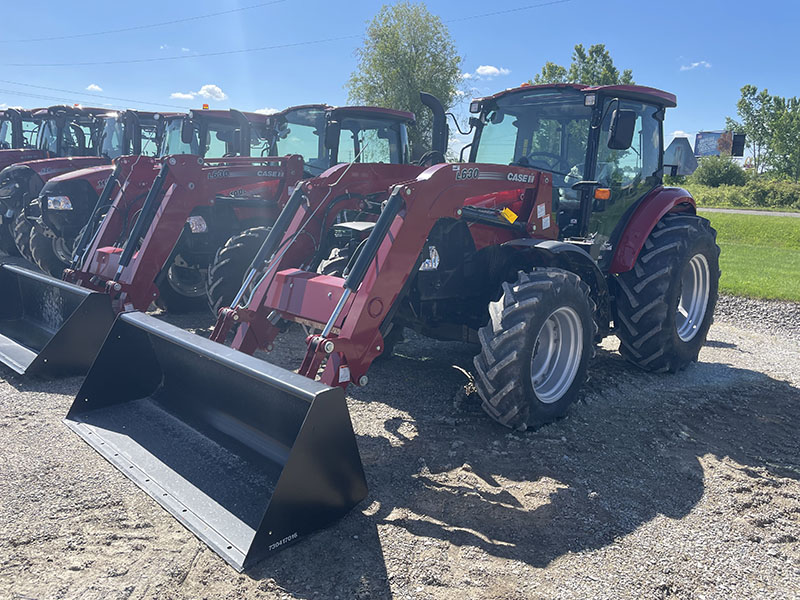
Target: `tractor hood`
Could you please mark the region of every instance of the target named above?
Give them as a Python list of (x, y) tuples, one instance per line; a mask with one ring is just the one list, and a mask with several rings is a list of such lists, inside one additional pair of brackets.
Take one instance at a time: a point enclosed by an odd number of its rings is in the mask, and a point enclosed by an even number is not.
[(85, 181), (100, 194), (114, 168), (112, 164), (103, 164), (66, 172), (49, 179), (45, 190), (66, 185), (74, 181)]
[(11, 149), (7, 150), (0, 150), (0, 170), (8, 166), (17, 163), (38, 160), (46, 158), (47, 154), (45, 150), (29, 149)]
[(24, 164), (35, 172), (43, 181), (47, 181), (58, 175), (84, 168), (109, 164), (109, 159), (102, 157), (70, 157), (66, 158), (57, 158), (29, 161)]

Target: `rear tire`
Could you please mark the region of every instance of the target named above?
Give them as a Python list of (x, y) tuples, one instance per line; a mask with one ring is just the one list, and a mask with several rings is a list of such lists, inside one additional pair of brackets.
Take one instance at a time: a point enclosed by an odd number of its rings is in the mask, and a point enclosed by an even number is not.
[(210, 310), (216, 316), (221, 308), (230, 306), (241, 286), (251, 263), (270, 231), (270, 227), (254, 227), (230, 238), (217, 252), (212, 265), (208, 268), (207, 291), (207, 303)]
[(647, 238), (633, 269), (615, 276), (617, 334), (621, 342), (620, 351), (624, 358), (643, 369), (655, 372), (676, 372), (696, 360), (710, 328), (718, 295), (719, 269), (719, 248), (716, 243), (716, 233), (707, 220), (696, 215), (665, 215)]
[(590, 296), (590, 288), (575, 273), (553, 268), (537, 268), (528, 273), (520, 272), (516, 283), (503, 283), (503, 293), (499, 300), (489, 304), (489, 323), (478, 331), (482, 350), (474, 359), (477, 375), (475, 383), (483, 402), (482, 407), (493, 419), (508, 427), (521, 430), (545, 424), (563, 416), (576, 399), (587, 375), (588, 363), (594, 352), (593, 340), (597, 330), (594, 320), (595, 305)]
[(32, 226), (22, 211), (15, 216), (13, 223), (13, 232), (14, 242), (17, 249), (21, 256), (32, 262), (34, 262), (29, 243)]
[[(56, 278), (61, 278), (64, 269), (70, 265), (64, 260), (67, 258), (67, 247), (75, 244), (66, 244), (62, 238), (55, 239), (47, 236), (42, 228), (34, 224), (30, 229), (29, 245), (30, 251), (34, 262), (45, 272)], [(57, 244), (61, 244), (64, 246), (60, 250), (60, 255), (57, 249)]]
[(18, 250), (14, 241), (13, 223), (4, 218), (2, 224), (0, 224), (0, 252), (4, 253), (5, 255), (15, 257), (20, 256), (19, 250)]

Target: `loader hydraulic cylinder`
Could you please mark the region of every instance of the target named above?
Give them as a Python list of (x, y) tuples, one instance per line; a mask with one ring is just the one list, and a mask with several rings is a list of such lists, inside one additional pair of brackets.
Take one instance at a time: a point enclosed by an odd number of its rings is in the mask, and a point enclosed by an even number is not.
[(404, 200), (400, 194), (399, 188), (395, 188), (390, 196), (365, 244), (356, 259), (344, 283), (344, 287), (352, 292), (357, 291), (371, 263), (375, 257), (379, 248), (390, 229), (392, 223), (404, 204)]
[(118, 280), (125, 267), (127, 267), (137, 248), (137, 242), (151, 221), (150, 215), (154, 212), (159, 195), (169, 171), (169, 167), (166, 161), (162, 166), (158, 174), (149, 190), (138, 217), (124, 246), (118, 265), (117, 271), (114, 278), (114, 282)]
[(114, 188), (117, 183), (121, 167), (117, 164), (108, 179), (98, 199), (86, 226), (83, 231), (76, 247), (71, 268), (76, 269), (80, 268), (87, 247), (94, 236), (94, 227), (97, 221), (98, 216), (103, 207), (108, 205), (112, 193)]

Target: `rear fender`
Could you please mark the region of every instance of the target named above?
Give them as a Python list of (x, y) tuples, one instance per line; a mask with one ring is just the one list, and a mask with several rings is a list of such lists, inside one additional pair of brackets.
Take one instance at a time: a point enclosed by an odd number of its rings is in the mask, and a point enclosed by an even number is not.
[(592, 297), (596, 305), (596, 320), (601, 338), (608, 334), (610, 318), (610, 297), (606, 278), (596, 263), (583, 248), (566, 242), (550, 240), (539, 240), (527, 238), (522, 238), (508, 242), (502, 246), (512, 248), (524, 256), (523, 263), (529, 267), (549, 267), (560, 268), (577, 274), (590, 288)]
[(680, 212), (696, 213), (695, 201), (689, 192), (682, 188), (660, 187), (654, 190), (641, 201), (634, 211), (622, 232), (609, 268), (609, 273), (616, 274), (631, 271), (647, 238), (663, 216), (669, 213)]

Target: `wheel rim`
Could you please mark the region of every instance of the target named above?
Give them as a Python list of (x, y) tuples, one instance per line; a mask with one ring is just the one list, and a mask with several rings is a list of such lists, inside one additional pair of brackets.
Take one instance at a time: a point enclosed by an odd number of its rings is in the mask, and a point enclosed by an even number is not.
[(710, 290), (710, 272), (707, 259), (701, 254), (695, 254), (684, 267), (681, 278), (681, 292), (676, 313), (676, 322), (677, 334), (682, 341), (687, 342), (693, 339), (697, 334), (706, 314)]
[(542, 402), (548, 404), (558, 401), (570, 388), (577, 374), (583, 353), (583, 330), (580, 317), (574, 309), (569, 307), (561, 307), (551, 313), (539, 331), (531, 358), (531, 382), (537, 398)]
[(167, 280), (172, 289), (181, 295), (192, 298), (204, 296), (206, 288), (206, 279), (202, 272), (198, 269), (183, 267), (172, 265), (167, 272)]
[(57, 237), (53, 242), (53, 249), (56, 256), (61, 262), (68, 264), (71, 262), (71, 254), (68, 249), (66, 242), (63, 237)]

